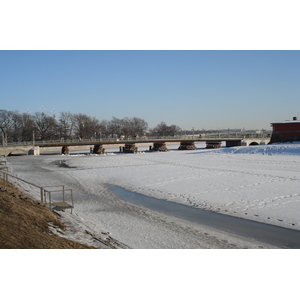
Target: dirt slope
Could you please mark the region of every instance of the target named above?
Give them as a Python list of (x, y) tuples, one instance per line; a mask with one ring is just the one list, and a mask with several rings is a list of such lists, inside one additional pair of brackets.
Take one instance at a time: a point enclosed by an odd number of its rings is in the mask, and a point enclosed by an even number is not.
[(93, 248), (52, 234), (48, 228), (48, 223), (51, 222), (60, 229), (64, 229), (64, 224), (62, 224), (50, 210), (38, 204), (27, 196), (24, 195), (10, 183), (4, 191), (4, 183), (2, 178), (0, 178), (0, 248), (3, 249), (86, 249)]

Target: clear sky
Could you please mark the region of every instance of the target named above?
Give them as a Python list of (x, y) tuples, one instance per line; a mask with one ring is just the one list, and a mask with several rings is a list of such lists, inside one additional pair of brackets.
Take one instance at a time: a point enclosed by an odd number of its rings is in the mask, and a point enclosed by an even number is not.
[(290, 119), (294, 116), (300, 116), (300, 51), (166, 51), (100, 51), (0, 51), (0, 93), (1, 109), (16, 110), (20, 113), (28, 111), (31, 113), (40, 112), (43, 106), (46, 113), (51, 114), (54, 109), (58, 116), (60, 112), (83, 113), (102, 119), (110, 120), (114, 116), (120, 118), (135, 116), (146, 120), (151, 128), (163, 121), (169, 125), (175, 124), (185, 129), (249, 128), (258, 129), (270, 129), (270, 123)]

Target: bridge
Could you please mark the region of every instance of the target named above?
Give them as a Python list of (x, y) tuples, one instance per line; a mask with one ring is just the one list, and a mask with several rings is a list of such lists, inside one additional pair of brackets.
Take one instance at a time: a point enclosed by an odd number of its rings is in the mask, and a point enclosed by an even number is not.
[(5, 144), (4, 141), (0, 147), (0, 155), (7, 156), (16, 153), (21, 153), (29, 155), (40, 155), (40, 147), (62, 147), (62, 154), (68, 154), (71, 147), (78, 146), (91, 146), (91, 152), (97, 154), (104, 153), (104, 145), (119, 145), (120, 149), (120, 152), (129, 153), (133, 153), (137, 151), (136, 144), (151, 144), (148, 149), (151, 151), (167, 151), (167, 143), (180, 143), (179, 150), (195, 150), (197, 149), (195, 145), (196, 142), (206, 142), (206, 148), (217, 148), (221, 147), (222, 142), (226, 142), (226, 147), (243, 146), (251, 144), (261, 144), (268, 143), (270, 139), (269, 136), (262, 134), (253, 134), (247, 136), (235, 133), (221, 134), (208, 134), (200, 136), (180, 136), (158, 137), (141, 137), (121, 139), (116, 138), (98, 139), (92, 139), (84, 140), (80, 139), (64, 140), (49, 140), (25, 142), (9, 143)]

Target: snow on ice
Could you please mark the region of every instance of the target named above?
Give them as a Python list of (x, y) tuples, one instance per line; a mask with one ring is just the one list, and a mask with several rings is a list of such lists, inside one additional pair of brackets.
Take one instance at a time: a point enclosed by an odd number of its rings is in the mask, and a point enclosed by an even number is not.
[[(166, 229), (172, 225), (172, 220), (166, 217), (166, 224), (156, 227), (150, 222), (154, 217), (155, 213), (144, 212), (144, 218), (137, 218), (134, 209), (126, 212), (114, 194), (107, 188), (106, 184), (116, 185), (130, 191), (153, 197), (234, 216), (289, 228), (300, 230), (299, 214), (300, 210), (300, 143), (283, 144), (225, 148), (211, 150), (201, 149), (190, 151), (172, 151), (157, 153), (120, 154), (111, 152), (104, 155), (73, 155), (64, 156), (44, 155), (37, 157), (10, 158), (9, 163), (12, 171), (22, 178), (29, 174), (35, 184), (52, 185), (62, 182), (75, 191), (75, 213), (97, 231), (111, 231), (115, 238), (133, 248), (192, 248), (203, 247), (209, 248), (209, 244), (199, 244), (184, 239), (185, 234), (183, 229), (190, 224), (182, 221), (182, 232), (177, 229), (177, 236)], [(224, 248), (234, 244), (240, 247), (233, 237)], [(193, 228), (195, 235), (199, 234), (198, 229)], [(63, 161), (63, 167), (59, 167), (59, 161)], [(249, 247), (246, 241), (242, 247)], [(142, 230), (145, 234), (139, 236)]]

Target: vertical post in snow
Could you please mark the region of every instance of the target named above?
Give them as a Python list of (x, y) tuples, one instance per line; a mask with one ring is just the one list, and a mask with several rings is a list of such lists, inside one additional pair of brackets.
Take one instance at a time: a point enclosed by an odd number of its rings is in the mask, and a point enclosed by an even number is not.
[(4, 177), (5, 185), (4, 189), (6, 190), (7, 188), (8, 174), (4, 173)]
[(41, 204), (44, 204), (44, 191), (43, 187), (40, 188), (41, 196)]
[(72, 215), (72, 210), (74, 206), (73, 196), (72, 189), (70, 190), (72, 203), (71, 213)]

